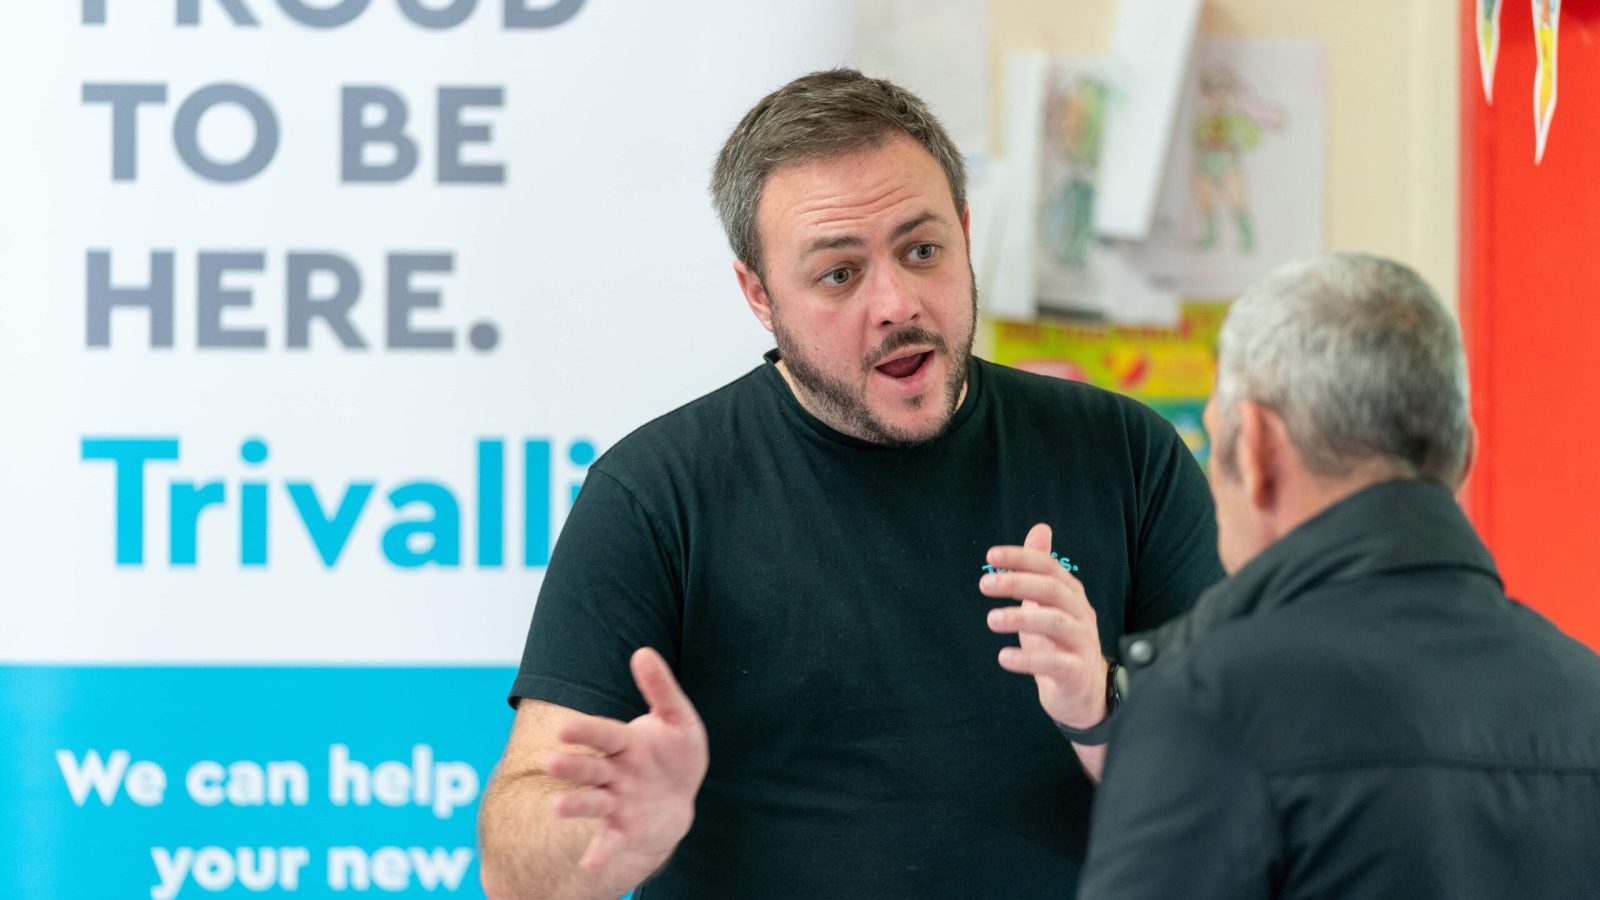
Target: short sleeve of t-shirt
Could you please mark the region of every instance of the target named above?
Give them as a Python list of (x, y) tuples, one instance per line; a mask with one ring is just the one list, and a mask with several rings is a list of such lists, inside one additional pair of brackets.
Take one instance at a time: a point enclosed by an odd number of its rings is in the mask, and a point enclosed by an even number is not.
[(1127, 632), (1147, 631), (1189, 610), (1199, 592), (1225, 576), (1217, 556), (1217, 531), (1207, 479), (1194, 457), (1167, 422), (1158, 419), (1148, 412), (1150, 448), (1142, 457), (1140, 538), (1133, 566), (1132, 608), (1128, 610)]
[(649, 645), (660, 652), (671, 667), (677, 668), (681, 617), (681, 599), (673, 563), (656, 526), (636, 496), (597, 464), (590, 472), (560, 534), (536, 603), (519, 673), (511, 690), (511, 703), (522, 697), (542, 700), (585, 713), (627, 720), (647, 711), (629, 670), (629, 658), (636, 649)]

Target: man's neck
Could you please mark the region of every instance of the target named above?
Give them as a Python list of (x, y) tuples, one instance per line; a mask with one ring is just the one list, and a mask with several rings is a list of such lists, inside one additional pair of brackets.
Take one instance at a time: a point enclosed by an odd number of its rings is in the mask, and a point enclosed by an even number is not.
[(1372, 461), (1361, 465), (1346, 475), (1335, 478), (1320, 477), (1302, 471), (1302, 476), (1289, 490), (1283, 507), (1274, 525), (1275, 539), (1280, 539), (1314, 517), (1343, 500), (1365, 489), (1384, 482), (1405, 478), (1416, 477), (1414, 473), (1403, 470), (1391, 463), (1380, 461)]

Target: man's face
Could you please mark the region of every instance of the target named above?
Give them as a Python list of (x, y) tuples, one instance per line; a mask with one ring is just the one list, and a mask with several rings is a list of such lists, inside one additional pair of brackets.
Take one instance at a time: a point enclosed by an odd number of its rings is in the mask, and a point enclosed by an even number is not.
[(968, 257), (966, 219), (955, 207), (945, 174), (932, 155), (908, 138), (897, 135), (875, 148), (851, 155), (782, 167), (768, 176), (757, 214), (765, 271), (758, 283), (745, 269), (740, 278), (757, 316), (773, 331), (788, 379), (805, 407), (835, 429), (874, 442), (896, 445), (920, 444), (941, 435), (964, 395), (976, 317), (975, 285)]
[[(1241, 452), (1237, 438), (1225, 441), (1220, 411), (1214, 396), (1207, 403), (1203, 414), (1204, 424), (1211, 439), (1214, 452), (1208, 468), (1208, 477), (1214, 502), (1218, 533), (1219, 556), (1225, 570), (1230, 575), (1239, 570), (1271, 542), (1265, 531), (1264, 523), (1249, 500), (1242, 472), (1239, 468)], [(1226, 461), (1221, 458), (1224, 443), (1233, 445), (1227, 448), (1231, 459)]]

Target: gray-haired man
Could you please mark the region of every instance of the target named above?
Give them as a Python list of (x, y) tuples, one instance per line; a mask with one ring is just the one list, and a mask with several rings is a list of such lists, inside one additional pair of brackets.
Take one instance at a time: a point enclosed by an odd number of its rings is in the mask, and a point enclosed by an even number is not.
[(1465, 367), (1456, 325), (1423, 281), (1405, 266), (1370, 256), (1334, 255), (1286, 267), (1237, 300), (1221, 332), (1219, 378), (1206, 418), (1215, 442), (1211, 478), (1227, 580), (1207, 592), (1191, 614), (1152, 633), (1123, 640), (1130, 688), (1096, 804), (1083, 896), (1095, 898), (1438, 897), (1600, 898), (1600, 658), (1504, 594), (1493, 561), (1451, 495), (1469, 465), (1472, 446)]
[(642, 881), (639, 898), (1070, 897), (1084, 853), (1090, 799), (1109, 709), (1105, 655), (1122, 633), (1170, 620), (1221, 574), (1204, 477), (1170, 426), (1136, 403), (1089, 387), (997, 367), (971, 357), (976, 308), (961, 157), (920, 100), (894, 85), (845, 70), (805, 76), (762, 99), (731, 134), (716, 164), (712, 193), (735, 253), (734, 273), (750, 309), (778, 344), (765, 363), (728, 386), (638, 429), (594, 464), (552, 556), (512, 696), (519, 705), (512, 737), (482, 805), (483, 879), (492, 897), (614, 897)]

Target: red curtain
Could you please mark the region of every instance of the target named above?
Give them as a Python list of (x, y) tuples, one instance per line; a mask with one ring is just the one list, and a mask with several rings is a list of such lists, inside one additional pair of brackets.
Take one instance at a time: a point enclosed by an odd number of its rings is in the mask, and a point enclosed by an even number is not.
[(1479, 0), (1461, 0), (1461, 305), (1481, 451), (1466, 493), (1470, 513), (1500, 564), (1509, 592), (1591, 647), (1600, 648), (1600, 576), (1600, 490), (1600, 4), (1579, 0), (1562, 3), (1556, 47), (1556, 105), (1542, 162), (1535, 164), (1535, 28), (1529, 0), (1504, 0), (1493, 105), (1486, 100), (1481, 78), (1477, 37)]

